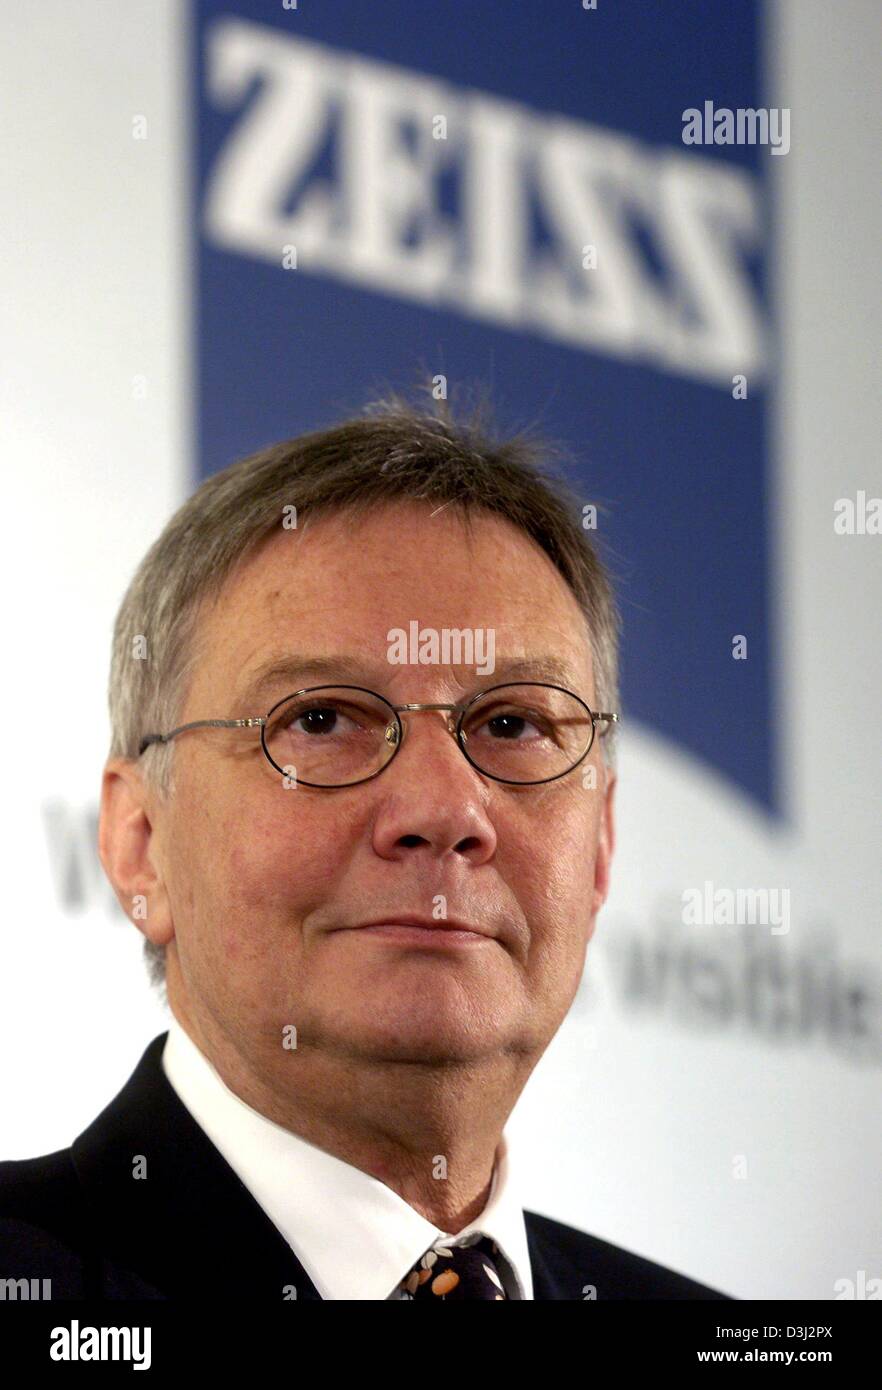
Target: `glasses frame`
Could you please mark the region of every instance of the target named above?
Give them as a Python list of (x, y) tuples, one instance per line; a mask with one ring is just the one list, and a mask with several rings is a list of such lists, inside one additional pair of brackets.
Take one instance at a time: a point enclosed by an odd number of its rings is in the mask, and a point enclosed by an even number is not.
[[(469, 764), (482, 775), (507, 785), (524, 786), (540, 785), (557, 780), (575, 770), (593, 748), (599, 722), (606, 724), (600, 736), (605, 736), (612, 724), (619, 723), (619, 714), (609, 712), (594, 712), (582, 698), (566, 688), (546, 682), (524, 681), (507, 681), (481, 690), (457, 703), (408, 703), (396, 706), (377, 692), (366, 687), (348, 684), (311, 686), (288, 694), (274, 704), (264, 717), (237, 719), (209, 719), (193, 721), (180, 726), (165, 734), (149, 734), (142, 739), (138, 755), (139, 759), (149, 746), (158, 743), (164, 744), (186, 731), (197, 728), (243, 728), (259, 727), (262, 751), (270, 765), (284, 777), (289, 775), (272, 757), (266, 744), (266, 728), (273, 714), (286, 703), (305, 694), (326, 690), (353, 690), (368, 694), (386, 705), (393, 716), (385, 730), (386, 741), (395, 745), (389, 758), (374, 772), (363, 778), (345, 784), (316, 784), (297, 777), (296, 784), (323, 790), (357, 786), (374, 779), (387, 769), (403, 746), (406, 729), (399, 714), (423, 711), (443, 711), (447, 713), (447, 727)], [(577, 700), (589, 716), (592, 732), (588, 745), (576, 761), (563, 771), (548, 778), (526, 781), (512, 781), (487, 772), (474, 761), (466, 747), (467, 737), (462, 728), (467, 713), (474, 704), (493, 691), (523, 686), (547, 688), (559, 691)], [(397, 730), (394, 740), (389, 735), (392, 728)]]

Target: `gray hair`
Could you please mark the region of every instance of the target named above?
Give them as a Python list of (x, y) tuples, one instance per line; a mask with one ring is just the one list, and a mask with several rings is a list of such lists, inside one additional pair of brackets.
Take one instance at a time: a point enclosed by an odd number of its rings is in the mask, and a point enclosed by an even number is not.
[[(456, 421), (446, 400), (419, 407), (392, 393), (339, 425), (268, 446), (208, 478), (174, 514), (140, 563), (120, 606), (114, 626), (109, 691), (111, 756), (137, 760), (142, 739), (149, 733), (171, 729), (178, 722), (199, 656), (198, 620), (204, 604), (216, 598), (234, 569), (282, 526), (294, 506), (294, 520), (343, 512), (358, 516), (405, 499), (455, 507), (468, 527), (471, 512), (495, 513), (523, 531), (549, 556), (574, 593), (584, 618), (593, 656), (597, 702), (600, 710), (618, 710), (618, 646), (620, 619), (607, 571), (583, 526), (581, 501), (562, 477), (551, 476), (546, 464), (564, 457), (562, 447), (521, 432), (503, 441), (495, 438), (486, 421), (486, 403), (481, 403), (465, 418)], [(154, 744), (141, 757), (145, 778), (163, 799), (173, 794), (173, 745)], [(165, 974), (165, 949), (145, 941), (145, 958), (152, 983), (161, 988)], [(613, 760), (613, 726), (603, 741), (606, 759)]]

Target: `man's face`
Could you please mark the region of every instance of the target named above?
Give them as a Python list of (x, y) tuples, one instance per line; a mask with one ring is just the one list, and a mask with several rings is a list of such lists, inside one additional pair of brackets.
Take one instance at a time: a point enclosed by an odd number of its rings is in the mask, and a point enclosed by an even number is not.
[[(390, 765), (374, 780), (340, 790), (288, 787), (263, 756), (256, 729), (185, 732), (175, 742), (175, 792), (166, 804), (152, 801), (150, 858), (160, 879), (153, 904), (176, 942), (169, 963), (170, 998), (189, 1015), (222, 1031), (245, 1057), (278, 1054), (283, 1027), (296, 1025), (299, 1044), (362, 1059), (482, 1061), (503, 1054), (534, 1065), (560, 1024), (576, 992), (597, 911), (606, 895), (612, 840), (612, 782), (596, 740), (589, 757), (570, 774), (546, 785), (518, 787), (490, 780), (469, 764), (447, 730), (445, 713), (403, 713), (404, 743)], [(198, 664), (180, 721), (258, 716), (295, 688), (336, 683), (332, 677), (281, 680), (256, 701), (245, 696), (251, 675), (272, 656), (345, 654), (363, 662), (363, 676), (339, 679), (373, 688), (392, 702), (453, 702), (503, 678), (460, 667), (389, 664), (387, 635), (392, 628), (495, 629), (495, 659), (550, 657), (570, 664), (575, 692), (595, 708), (591, 655), (577, 603), (550, 559), (504, 519), (476, 514), (471, 540), (453, 510), (403, 503), (359, 520), (336, 515), (275, 536), (228, 581), (217, 602), (200, 616)], [(410, 913), (432, 921), (440, 894), (448, 917), (483, 925), (492, 935), (463, 944), (412, 945), (353, 927)], [(596, 788), (585, 787), (587, 768), (596, 768)]]

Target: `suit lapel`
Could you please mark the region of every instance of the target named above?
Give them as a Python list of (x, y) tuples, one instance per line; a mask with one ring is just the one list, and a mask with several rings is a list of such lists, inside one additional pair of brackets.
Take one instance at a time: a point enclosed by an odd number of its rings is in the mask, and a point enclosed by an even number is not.
[(525, 1210), (524, 1215), (533, 1284), (533, 1296), (536, 1301), (565, 1299), (572, 1296), (566, 1292), (549, 1257), (555, 1252), (550, 1251), (534, 1218), (533, 1213)]
[(72, 1145), (73, 1162), (97, 1228), (96, 1243), (111, 1262), (133, 1272), (168, 1298), (229, 1297), (282, 1302), (294, 1287), (297, 1300), (320, 1300), (319, 1294), (285, 1240), (182, 1103), (163, 1072), (160, 1060), (168, 1033), (153, 1039), (125, 1087)]

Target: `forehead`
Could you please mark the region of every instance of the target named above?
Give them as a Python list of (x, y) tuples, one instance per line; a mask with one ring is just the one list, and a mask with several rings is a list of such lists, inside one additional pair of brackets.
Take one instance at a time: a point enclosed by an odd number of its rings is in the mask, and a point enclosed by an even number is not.
[(591, 687), (591, 657), (582, 613), (570, 588), (547, 554), (524, 533), (500, 516), (473, 511), (469, 532), (455, 509), (403, 502), (364, 514), (339, 513), (304, 519), (301, 527), (276, 533), (234, 571), (198, 622), (199, 658), (195, 683), (244, 694), (248, 678), (271, 659), (289, 652), (319, 656), (347, 654), (390, 675), (402, 668), (388, 665), (389, 632), (417, 622), (419, 629), (492, 631), (497, 665), (509, 659), (548, 657), (566, 667), (577, 690)]

